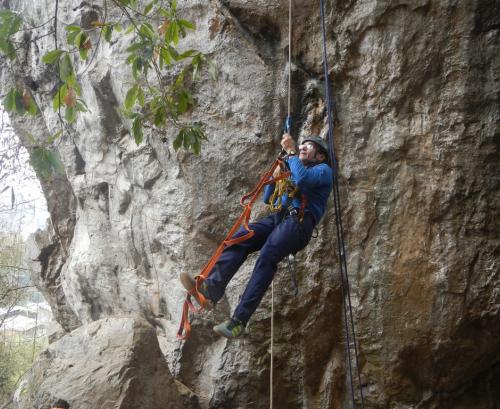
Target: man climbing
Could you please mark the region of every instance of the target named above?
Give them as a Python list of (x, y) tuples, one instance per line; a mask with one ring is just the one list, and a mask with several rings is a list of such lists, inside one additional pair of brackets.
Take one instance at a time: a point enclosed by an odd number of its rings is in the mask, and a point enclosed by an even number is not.
[[(261, 250), (249, 281), (238, 305), (231, 319), (214, 327), (216, 333), (227, 338), (234, 338), (241, 335), (251, 316), (257, 308), (272, 281), (279, 262), (288, 255), (297, 253), (307, 245), (312, 235), (315, 226), (324, 214), (328, 197), (332, 189), (332, 170), (328, 164), (328, 149), (326, 144), (320, 137), (314, 136), (304, 139), (297, 154), (295, 143), (290, 135), (284, 134), (280, 144), (288, 156), (287, 163), (291, 173), (290, 180), (297, 189), (279, 211), (248, 225), (255, 233), (251, 238), (226, 248), (205, 281), (197, 288), (207, 300), (206, 305), (209, 309), (223, 297), (226, 286), (250, 253)], [(186, 273), (181, 273), (180, 280), (187, 291), (192, 291), (196, 285), (196, 280)], [(275, 188), (275, 184), (267, 186), (264, 195), (264, 202), (268, 202)], [(246, 229), (240, 229), (233, 237), (238, 237), (247, 233)]]

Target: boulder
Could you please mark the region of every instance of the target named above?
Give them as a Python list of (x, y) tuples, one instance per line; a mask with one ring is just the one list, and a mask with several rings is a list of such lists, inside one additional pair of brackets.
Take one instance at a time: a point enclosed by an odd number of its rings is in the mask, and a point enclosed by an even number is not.
[(85, 409), (130, 409), (142, 407), (173, 409), (185, 408), (180, 391), (169, 370), (158, 344), (155, 329), (145, 321), (128, 317), (102, 319), (80, 327), (53, 343), (39, 355), (30, 371), (24, 378), (16, 394), (16, 406), (21, 409), (49, 409), (52, 402), (58, 399), (63, 399), (69, 402), (72, 408)]

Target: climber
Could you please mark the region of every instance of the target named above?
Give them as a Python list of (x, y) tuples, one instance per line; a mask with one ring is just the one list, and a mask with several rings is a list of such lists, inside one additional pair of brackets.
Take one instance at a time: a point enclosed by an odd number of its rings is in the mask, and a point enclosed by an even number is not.
[[(290, 180), (301, 190), (281, 210), (248, 225), (256, 233), (249, 239), (225, 248), (219, 259), (205, 281), (197, 288), (207, 300), (205, 308), (210, 309), (223, 297), (226, 286), (250, 253), (261, 250), (260, 255), (254, 267), (253, 272), (239, 303), (231, 319), (214, 327), (216, 333), (227, 338), (234, 338), (240, 336), (253, 313), (256, 309), (272, 281), (279, 262), (288, 255), (297, 253), (307, 245), (312, 235), (315, 226), (324, 214), (328, 197), (332, 189), (332, 170), (328, 164), (328, 149), (326, 143), (319, 136), (305, 138), (299, 148), (298, 157), (295, 142), (289, 134), (284, 134), (280, 144), (287, 155), (287, 161), (291, 174)], [(181, 273), (180, 281), (188, 292), (193, 290), (196, 285), (196, 280), (186, 273)], [(270, 183), (264, 193), (264, 201), (268, 202), (276, 185)], [(238, 237), (248, 232), (241, 228), (233, 237)]]

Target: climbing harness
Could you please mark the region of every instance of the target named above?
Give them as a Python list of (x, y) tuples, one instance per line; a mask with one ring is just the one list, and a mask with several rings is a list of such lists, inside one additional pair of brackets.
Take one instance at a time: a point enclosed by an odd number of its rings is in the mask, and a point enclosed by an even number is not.
[(333, 134), (334, 128), (332, 102), (330, 93), (329, 74), (326, 46), (325, 11), (325, 0), (320, 0), (320, 13), (322, 33), (323, 57), (325, 88), (326, 102), (327, 107), (329, 158), (333, 171), (333, 191), (336, 223), (337, 248), (339, 256), (339, 266), (341, 275), (343, 302), (345, 334), (346, 338), (346, 347), (349, 375), (349, 382), (352, 405), (353, 409), (355, 409), (355, 402), (353, 382), (353, 359), (351, 353), (351, 339), (350, 330), (352, 334), (352, 343), (354, 351), (354, 359), (356, 367), (361, 406), (364, 409), (364, 399), (359, 366), (359, 357), (355, 332), (354, 322), (348, 277), (347, 264), (345, 248), (344, 232), (342, 223), (340, 199), (338, 180), (338, 164), (336, 157)]
[[(190, 335), (191, 327), (189, 320), (189, 311), (198, 312), (205, 308), (206, 303), (206, 299), (199, 290), (200, 286), (206, 279), (212, 270), (225, 248), (242, 242), (250, 238), (254, 235), (254, 231), (248, 225), (250, 219), (252, 208), (259, 196), (265, 186), (279, 181), (290, 176), (290, 172), (284, 172), (276, 177), (272, 177), (276, 168), (283, 165), (283, 160), (280, 155), (274, 162), (268, 170), (263, 175), (253, 190), (240, 199), (240, 205), (244, 208), (239, 217), (233, 225), (226, 237), (219, 245), (212, 256), (200, 272), (195, 278), (196, 282), (196, 286), (187, 294), (184, 302), (180, 326), (176, 337), (186, 340)], [(246, 233), (241, 236), (232, 238), (241, 226), (245, 229)], [(190, 298), (194, 297), (200, 306), (199, 308), (195, 308)]]

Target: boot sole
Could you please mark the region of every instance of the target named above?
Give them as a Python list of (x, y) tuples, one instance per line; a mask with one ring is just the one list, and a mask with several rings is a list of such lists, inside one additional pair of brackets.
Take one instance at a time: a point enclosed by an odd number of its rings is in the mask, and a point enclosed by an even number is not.
[[(186, 291), (191, 292), (196, 286), (196, 280), (189, 275), (189, 274), (185, 272), (181, 272), (179, 278), (182, 285), (186, 290)], [(214, 304), (210, 299), (206, 298), (205, 297), (206, 302), (205, 303), (204, 309), (208, 311), (210, 311), (214, 308)], [(194, 294), (193, 296), (197, 301), (201, 306), (201, 304), (195, 295)]]

